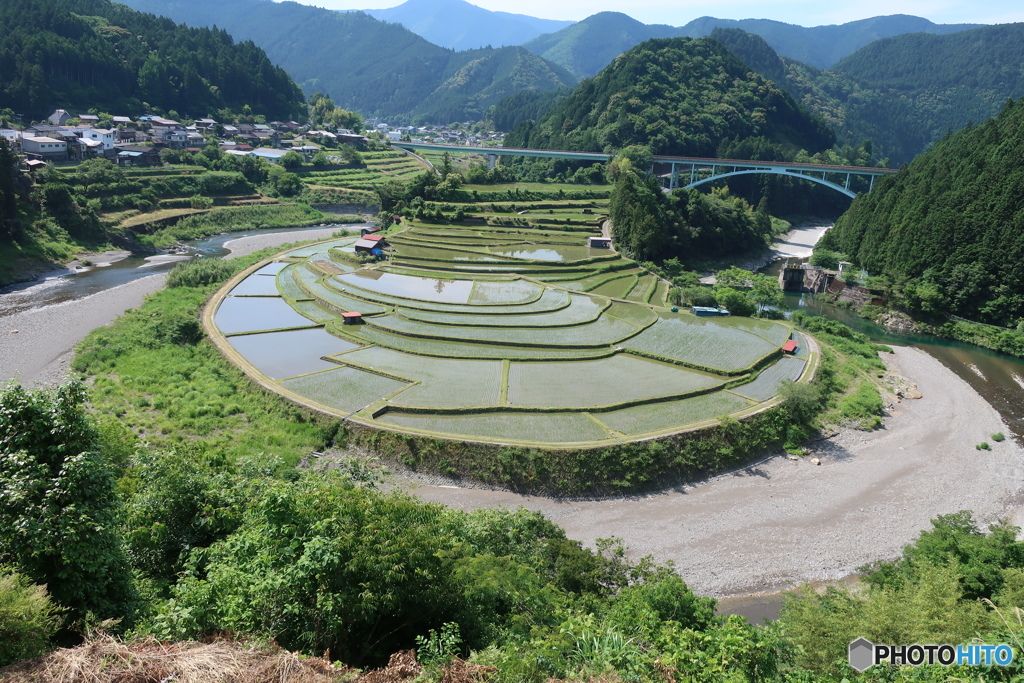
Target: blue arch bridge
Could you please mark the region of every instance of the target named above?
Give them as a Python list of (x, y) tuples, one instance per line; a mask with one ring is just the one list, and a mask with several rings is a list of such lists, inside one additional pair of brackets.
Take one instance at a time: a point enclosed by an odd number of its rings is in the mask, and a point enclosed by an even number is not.
[[(655, 155), (652, 171), (662, 179), (668, 189), (697, 187), (703, 184), (730, 177), (753, 174), (772, 174), (794, 177), (821, 184), (852, 198), (865, 184), (853, 185), (852, 180), (860, 178), (866, 180), (866, 191), (871, 191), (876, 177), (898, 173), (897, 169), (801, 163), (667, 156)], [(417, 142), (392, 141), (391, 146), (413, 151), (430, 151), (480, 154), (485, 156), (492, 167), (498, 156), (513, 156), (577, 160), (607, 163), (614, 158), (615, 154), (589, 152), (460, 146)]]

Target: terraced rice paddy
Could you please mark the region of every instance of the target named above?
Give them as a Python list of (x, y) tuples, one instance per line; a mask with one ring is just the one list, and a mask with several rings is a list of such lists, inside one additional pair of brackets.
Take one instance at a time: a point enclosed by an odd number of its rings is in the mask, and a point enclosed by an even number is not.
[[(742, 318), (699, 318), (688, 312), (672, 313), (665, 302), (670, 285), (614, 251), (586, 247), (586, 236), (599, 233), (607, 198), (517, 202), (514, 214), (510, 202), (465, 204), (463, 223), (441, 224), (405, 220), (387, 233), (393, 251), (382, 261), (361, 260), (351, 247), (355, 238), (338, 239), (280, 254), (226, 285), (208, 309), (206, 324), (216, 342), (253, 377), (318, 409), (364, 425), (419, 434), (513, 444), (599, 446), (672, 433), (771, 405), (783, 381), (798, 379), (815, 360), (801, 335), (797, 357), (782, 357), (780, 347), (794, 332), (786, 323)], [(358, 185), (365, 174), (386, 177), (412, 168), (407, 159), (380, 153), (355, 173), (334, 172), (314, 179), (325, 184), (347, 178)], [(345, 312), (362, 314), (359, 323), (344, 324)], [(509, 190), (480, 186), (490, 199)]]

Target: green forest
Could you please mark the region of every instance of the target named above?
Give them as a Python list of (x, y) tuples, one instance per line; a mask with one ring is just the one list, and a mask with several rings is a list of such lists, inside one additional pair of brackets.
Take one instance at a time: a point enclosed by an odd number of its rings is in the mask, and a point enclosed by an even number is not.
[(236, 43), (226, 31), (181, 27), (168, 19), (140, 13), (108, 0), (7, 0), (0, 7), (0, 102), (31, 120), (41, 119), (57, 108), (85, 111), (95, 109), (128, 115), (143, 111), (146, 105), (198, 118), (226, 109), (239, 112), (247, 105), (254, 113), (280, 119), (302, 118), (305, 112), (303, 93), (284, 70), (272, 64), (263, 50), (248, 41)]
[(997, 117), (943, 137), (932, 149), (916, 158), (902, 173), (885, 179), (869, 194), (858, 197), (819, 244), (820, 248), (841, 252), (881, 280), (897, 302), (911, 310), (934, 317), (949, 314), (1004, 327), (1017, 327), (1024, 315), (1024, 172), (1019, 164), (1024, 144), (1024, 101), (1009, 101)]
[(586, 81), (532, 125), (524, 123), (506, 139), (506, 146), (589, 151), (617, 150), (630, 145), (647, 145), (653, 153), (709, 157), (715, 156), (722, 141), (734, 139), (762, 139), (792, 155), (802, 149), (814, 153), (831, 147), (835, 138), (824, 122), (802, 110), (790, 96), (762, 77), (750, 73), (747, 67), (715, 40), (678, 38), (647, 41), (621, 56), (594, 78)]

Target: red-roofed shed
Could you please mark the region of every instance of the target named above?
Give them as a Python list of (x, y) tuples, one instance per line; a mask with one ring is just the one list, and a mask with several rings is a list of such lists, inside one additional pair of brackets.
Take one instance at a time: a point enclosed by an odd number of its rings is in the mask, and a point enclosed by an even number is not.
[(797, 348), (798, 348), (798, 344), (796, 340), (790, 339), (782, 346), (782, 352), (788, 354), (794, 354)]
[(379, 241), (384, 239), (384, 235), (372, 234), (368, 234), (364, 236), (364, 239), (376, 241)]
[(345, 312), (341, 314), (343, 324), (355, 324), (362, 323), (361, 313), (355, 312)]

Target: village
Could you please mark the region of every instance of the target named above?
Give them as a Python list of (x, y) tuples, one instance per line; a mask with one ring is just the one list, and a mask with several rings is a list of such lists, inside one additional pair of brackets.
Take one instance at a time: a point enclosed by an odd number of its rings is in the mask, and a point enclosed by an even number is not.
[(316, 128), (293, 121), (273, 121), (266, 123), (222, 123), (207, 117), (180, 121), (156, 115), (127, 116), (90, 113), (73, 114), (64, 109), (56, 109), (46, 120), (27, 125), (24, 129), (0, 128), (0, 134), (22, 157), (25, 170), (33, 170), (47, 163), (66, 164), (93, 158), (105, 158), (119, 165), (142, 166), (161, 165), (160, 152), (165, 149), (197, 152), (214, 143), (225, 154), (257, 157), (276, 164), (289, 152), (297, 152), (309, 163), (317, 152), (335, 149), (342, 145), (365, 149), (371, 140), (408, 140), (456, 145), (500, 145), (504, 135), (493, 131), (473, 132), (480, 125), (470, 122), (448, 126), (393, 126), (376, 118), (365, 120), (367, 135), (347, 129)]

